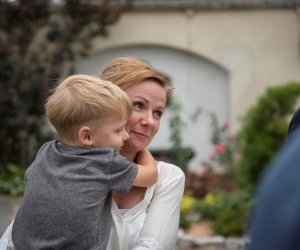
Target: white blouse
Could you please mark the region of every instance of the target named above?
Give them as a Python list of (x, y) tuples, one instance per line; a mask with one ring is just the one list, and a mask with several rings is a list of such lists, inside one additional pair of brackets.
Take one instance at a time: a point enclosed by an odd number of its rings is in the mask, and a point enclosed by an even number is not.
[(181, 169), (174, 165), (163, 162), (158, 162), (158, 180), (156, 184), (146, 190), (144, 199), (132, 208), (125, 211), (119, 210), (113, 201), (112, 208), (113, 223), (109, 241), (107, 246), (107, 250), (140, 250), (144, 249), (153, 250), (169, 250), (174, 249), (177, 239), (179, 225), (180, 205), (184, 189), (185, 176)]
[[(163, 162), (158, 162), (158, 180), (156, 184), (146, 190), (144, 199), (132, 208), (124, 210), (117, 207), (114, 201), (112, 204), (112, 211), (113, 223), (107, 249), (108, 250), (171, 250), (175, 248), (178, 233), (180, 210), (180, 204), (184, 190), (185, 176), (181, 169), (174, 165)], [(0, 250), (14, 249), (11, 239), (12, 222), (0, 239)]]

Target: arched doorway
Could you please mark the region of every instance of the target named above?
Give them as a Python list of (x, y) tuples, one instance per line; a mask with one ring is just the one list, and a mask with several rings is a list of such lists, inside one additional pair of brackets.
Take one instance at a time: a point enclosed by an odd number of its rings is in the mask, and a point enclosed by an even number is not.
[[(180, 50), (168, 47), (149, 45), (125, 46), (113, 48), (101, 51), (77, 62), (76, 69), (78, 73), (83, 73), (97, 75), (111, 59), (122, 56), (132, 56), (147, 61), (156, 69), (170, 77), (172, 83), (175, 88), (173, 95), (182, 103), (182, 118), (185, 124), (182, 130), (183, 142), (183, 146), (193, 148), (196, 155), (190, 163), (190, 167), (196, 169), (200, 166), (201, 161), (206, 159), (212, 150), (210, 141), (211, 131), (211, 122), (209, 116), (210, 112), (216, 114), (220, 122), (228, 121), (230, 116), (229, 76), (226, 70), (220, 66), (200, 56)], [(170, 135), (169, 122), (170, 112), (167, 111), (161, 122), (161, 128), (150, 146), (150, 149), (166, 149), (170, 148), (171, 144), (169, 139)]]

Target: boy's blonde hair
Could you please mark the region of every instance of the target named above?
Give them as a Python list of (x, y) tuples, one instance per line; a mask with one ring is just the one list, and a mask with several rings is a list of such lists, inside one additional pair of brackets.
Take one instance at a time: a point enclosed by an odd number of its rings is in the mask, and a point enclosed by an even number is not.
[(101, 79), (110, 81), (115, 84), (118, 85), (121, 89), (125, 90), (134, 85), (142, 82), (149, 79), (153, 80), (165, 89), (167, 97), (170, 97), (171, 91), (173, 88), (168, 80), (164, 76), (153, 69), (150, 65), (145, 62), (133, 57), (121, 57), (113, 60), (106, 66), (100, 75)]
[(91, 125), (95, 122), (104, 122), (108, 120), (121, 119), (128, 119), (132, 109), (131, 101), (125, 92), (115, 85), (108, 81), (101, 80), (99, 77), (84, 75), (74, 75), (67, 78), (58, 85), (48, 99), (45, 107), (47, 116), (49, 120), (56, 129), (60, 139), (64, 139), (73, 140), (76, 136), (78, 128), (83, 125)]

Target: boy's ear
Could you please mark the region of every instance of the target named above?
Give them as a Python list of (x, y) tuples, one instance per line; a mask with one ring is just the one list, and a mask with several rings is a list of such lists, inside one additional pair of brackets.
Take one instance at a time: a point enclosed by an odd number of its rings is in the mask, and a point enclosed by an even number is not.
[(91, 136), (91, 128), (87, 126), (82, 126), (84, 127), (80, 127), (80, 129), (78, 131), (78, 138), (81, 144), (83, 144), (85, 146), (92, 146), (93, 144), (93, 142)]

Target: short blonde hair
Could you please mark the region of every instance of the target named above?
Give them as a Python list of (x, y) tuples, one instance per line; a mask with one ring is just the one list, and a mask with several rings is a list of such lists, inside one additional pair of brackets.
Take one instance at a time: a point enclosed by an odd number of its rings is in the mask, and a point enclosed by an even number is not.
[(113, 60), (108, 64), (106, 66), (100, 75), (101, 79), (110, 81), (118, 86), (125, 91), (128, 88), (134, 85), (142, 82), (149, 79), (153, 80), (165, 89), (167, 98), (169, 97), (173, 88), (167, 79), (161, 74), (155, 70), (148, 64), (136, 58), (132, 57), (121, 57)]
[(86, 123), (97, 121), (104, 122), (109, 119), (127, 119), (132, 111), (132, 105), (130, 100), (126, 93), (117, 86), (108, 81), (104, 81), (97, 77), (85, 75), (73, 75), (68, 77), (57, 86), (49, 97), (45, 105), (46, 113), (49, 120), (56, 130), (60, 138), (69, 139), (73, 140), (75, 138), (77, 129)]

